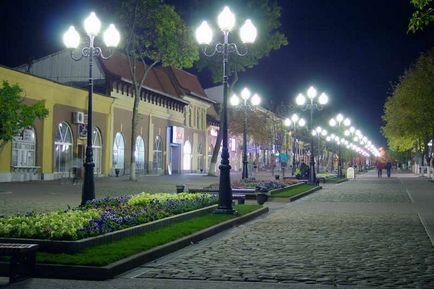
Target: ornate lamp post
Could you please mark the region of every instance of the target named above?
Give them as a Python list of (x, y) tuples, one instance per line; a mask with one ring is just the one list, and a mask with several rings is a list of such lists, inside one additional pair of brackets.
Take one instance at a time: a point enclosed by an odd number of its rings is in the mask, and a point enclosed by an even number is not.
[[(244, 113), (243, 128), (243, 150), (242, 163), (243, 161), (242, 178), (243, 180), (248, 179), (248, 170), (247, 149), (247, 111), (250, 107), (250, 105), (255, 106), (259, 105), (261, 100), (259, 96), (255, 93), (251, 98), (251, 93), (248, 88), (244, 88), (241, 92), (241, 96), (242, 100), (241, 105)], [(235, 94), (233, 94), (230, 100), (232, 106), (236, 106), (240, 105), (240, 101), (239, 97)], [(251, 104), (248, 103), (249, 98)]]
[(328, 133), (327, 130), (324, 129), (319, 126), (314, 129), (316, 130), (312, 130), (312, 134), (313, 136), (317, 136), (318, 140), (318, 151), (317, 155), (318, 161), (317, 169), (317, 173), (319, 173), (320, 161), (320, 138), (321, 136), (326, 137)]
[[(219, 203), (216, 212), (219, 213), (233, 214), (235, 212), (232, 207), (232, 192), (230, 180), (230, 170), (228, 144), (227, 113), (228, 89), (228, 77), (226, 69), (228, 64), (228, 57), (230, 53), (235, 53), (240, 56), (247, 55), (247, 49), (242, 54), (238, 49), (236, 43), (229, 42), (229, 34), (235, 24), (235, 16), (226, 5), (218, 17), (218, 25), (223, 34), (223, 43), (217, 43), (212, 51), (208, 53), (207, 49), (212, 41), (213, 34), (211, 29), (207, 22), (203, 21), (196, 31), (196, 38), (199, 44), (206, 45), (202, 51), (206, 56), (211, 57), (217, 53), (223, 55), (223, 102), (221, 126), (223, 147), (221, 156), (219, 188)], [(248, 18), (240, 29), (240, 39), (245, 44), (252, 43), (256, 40), (257, 33), (256, 28)]]
[[(351, 121), (349, 118), (345, 118), (342, 114), (339, 113), (335, 118), (330, 119), (329, 124), (330, 126), (335, 127), (337, 126), (340, 130), (341, 124), (342, 124), (347, 127), (351, 125)], [(342, 177), (342, 164), (341, 149), (339, 143), (338, 145), (338, 173), (337, 175), (339, 178)]]
[[(308, 102), (306, 103), (307, 99), (304, 95), (300, 93), (296, 98), (297, 105), (301, 106), (303, 111), (310, 109), (310, 128), (313, 128), (313, 114), (315, 110), (322, 110), (323, 106), (328, 103), (328, 97), (325, 93), (321, 93), (317, 98), (317, 90), (312, 86), (308, 89), (307, 94)], [(310, 149), (311, 147), (310, 160), (310, 165), (309, 184), (316, 184), (315, 168), (314, 151), (314, 143), (313, 136), (311, 136), (311, 144)]]
[(297, 127), (304, 127), (306, 123), (306, 122), (303, 118), (299, 118), (299, 116), (295, 113), (290, 117), (292, 118), (286, 118), (284, 121), (284, 125), (288, 127), (293, 127), (293, 131), (292, 134), (293, 138), (291, 152), (292, 150), (292, 170), (291, 174), (294, 175), (295, 167), (294, 165), (295, 161), (296, 150), (295, 146), (296, 136), (296, 131)]
[[(78, 61), (85, 57), (89, 58), (89, 74), (88, 97), (88, 115), (87, 136), (86, 157), (84, 165), (84, 169), (85, 171), (82, 192), (82, 205), (95, 198), (94, 168), (95, 166), (93, 158), (92, 137), (93, 128), (92, 125), (92, 109), (93, 81), (92, 70), (94, 57), (100, 57), (107, 59), (108, 57), (104, 56), (100, 47), (94, 47), (94, 40), (101, 28), (101, 23), (93, 11), (84, 21), (84, 28), (89, 42), (82, 48), (80, 56), (75, 57), (73, 51), (71, 51), (71, 57), (76, 61)], [(73, 26), (70, 26), (63, 36), (64, 43), (66, 47), (76, 49), (80, 43), (80, 36)], [(106, 45), (109, 48), (117, 46), (120, 40), (120, 35), (113, 24), (110, 24), (108, 28), (104, 33), (103, 38)]]

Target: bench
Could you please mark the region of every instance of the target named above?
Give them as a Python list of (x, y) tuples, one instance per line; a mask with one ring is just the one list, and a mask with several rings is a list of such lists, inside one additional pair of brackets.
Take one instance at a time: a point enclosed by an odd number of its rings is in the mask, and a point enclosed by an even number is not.
[[(232, 198), (233, 200), (237, 200), (238, 204), (245, 204), (246, 194), (255, 194), (255, 189), (232, 189)], [(214, 189), (208, 188), (210, 189), (204, 188), (197, 189), (191, 188), (189, 188), (188, 192), (191, 193), (211, 193), (215, 194), (219, 193), (219, 189)]]
[(30, 276), (34, 273), (35, 268), (36, 258), (35, 254), (40, 245), (34, 244), (27, 244), (5, 243), (0, 243), (0, 256), (10, 256), (9, 277), (9, 283), (12, 283), (16, 281), (18, 276), (26, 274)]

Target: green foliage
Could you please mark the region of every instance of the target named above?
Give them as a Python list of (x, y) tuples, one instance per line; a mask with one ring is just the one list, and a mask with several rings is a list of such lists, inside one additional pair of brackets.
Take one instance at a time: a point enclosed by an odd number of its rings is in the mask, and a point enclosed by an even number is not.
[(193, 38), (193, 33), (184, 23), (173, 7), (165, 4), (158, 0), (131, 0), (113, 1), (111, 6), (120, 21), (120, 29), (123, 36), (123, 48), (127, 55), (136, 60), (140, 59), (160, 63), (164, 66), (174, 66), (179, 68), (186, 67), (191, 67), (194, 61), (198, 59), (198, 54), (197, 47)]
[(18, 134), (20, 130), (26, 127), (31, 126), (36, 118), (41, 119), (47, 116), (48, 111), (42, 102), (38, 102), (32, 105), (25, 104), (21, 89), (18, 84), (10, 85), (7, 81), (3, 81), (2, 86), (0, 89), (0, 153), (6, 143), (12, 140), (12, 138)]
[[(210, 213), (202, 216), (195, 217), (185, 220), (175, 222), (163, 227), (159, 228), (143, 233), (107, 244), (94, 246), (76, 254), (63, 254), (37, 253), (37, 263), (67, 264), (103, 266), (133, 255), (173, 241), (189, 235), (219, 223), (236, 217), (237, 215), (214, 214)], [(241, 215), (246, 214), (262, 207), (258, 205), (238, 205), (233, 208)]]
[[(250, 18), (258, 30), (258, 36), (255, 42), (248, 46), (248, 52), (246, 56), (242, 57), (238, 57), (233, 54), (230, 57), (229, 66), (227, 69), (228, 75), (238, 72), (242, 72), (257, 65), (260, 59), (270, 54), (272, 50), (276, 50), (288, 44), (286, 36), (277, 30), (281, 27), (280, 19), (281, 13), (281, 9), (276, 0), (259, 0), (239, 1), (231, 1), (230, 8), (235, 12), (237, 20), (237, 29), (242, 25), (245, 19)], [(210, 70), (214, 83), (222, 81), (222, 58), (220, 54), (210, 58), (202, 55), (200, 61), (196, 64), (199, 71), (206, 69)], [(215, 10), (213, 14), (209, 14), (209, 4), (204, 0), (199, 7), (195, 7), (194, 10), (202, 11), (201, 15), (208, 15), (207, 19), (214, 23), (211, 24), (217, 31), (218, 25), (212, 19), (216, 19), (221, 10)], [(239, 38), (238, 31), (234, 30), (230, 35), (230, 42), (242, 43)], [(222, 42), (222, 35), (216, 32), (214, 36), (214, 42)], [(244, 47), (241, 43), (238, 48), (243, 51)], [(222, 5), (217, 9), (222, 9), (225, 4), (221, 3)]]
[(408, 27), (408, 31), (414, 33), (419, 30), (423, 30), (424, 27), (429, 25), (430, 23), (434, 21), (434, 10), (432, 0), (410, 0), (411, 4), (415, 7), (416, 11), (414, 11), (410, 19)]
[(408, 69), (400, 78), (399, 82), (394, 87), (393, 94), (386, 101), (384, 108), (384, 113), (382, 117), (385, 123), (381, 130), (388, 141), (390, 148), (398, 152), (404, 152), (414, 148), (419, 151), (423, 149), (432, 137), (434, 132), (434, 120), (432, 110), (434, 106), (434, 49), (426, 53), (422, 53), (415, 64)]

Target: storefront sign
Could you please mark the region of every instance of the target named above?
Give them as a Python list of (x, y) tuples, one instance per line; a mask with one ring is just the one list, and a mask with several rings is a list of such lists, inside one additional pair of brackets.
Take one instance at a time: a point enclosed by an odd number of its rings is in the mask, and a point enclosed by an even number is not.
[(172, 126), (171, 129), (171, 143), (183, 144), (184, 142), (184, 128), (182, 127)]
[(87, 138), (87, 124), (80, 124), (78, 125), (79, 137), (82, 138)]

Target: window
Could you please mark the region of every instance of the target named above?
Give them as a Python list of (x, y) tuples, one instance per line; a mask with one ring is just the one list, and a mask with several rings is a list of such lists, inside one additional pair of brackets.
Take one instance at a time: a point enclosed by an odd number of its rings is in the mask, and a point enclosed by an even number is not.
[(114, 169), (123, 169), (124, 167), (124, 154), (125, 146), (124, 139), (121, 133), (117, 133), (115, 137), (114, 143), (113, 146), (113, 163), (112, 165)]
[(31, 127), (29, 127), (24, 129), (12, 139), (12, 166), (20, 167), (21, 166), (35, 166), (36, 142), (34, 129)]
[(101, 174), (102, 170), (101, 168), (102, 158), (102, 140), (100, 131), (96, 128), (93, 129), (92, 138), (92, 146), (94, 163), (95, 165), (94, 170), (94, 174)]
[(136, 170), (138, 172), (144, 172), (145, 166), (145, 147), (143, 139), (140, 135), (136, 139), (135, 150)]
[(154, 140), (153, 149), (153, 169), (154, 173), (159, 173), (162, 171), (163, 167), (163, 159), (162, 144), (162, 140), (160, 136), (156, 136)]
[(73, 138), (70, 126), (65, 122), (63, 122), (58, 125), (56, 132), (55, 140), (54, 161), (55, 161), (54, 168), (54, 172), (69, 172), (72, 168), (73, 151), (72, 147), (73, 143)]
[(192, 151), (190, 142), (188, 140), (184, 143), (184, 147), (183, 152), (184, 153), (183, 160), (183, 170), (191, 170), (191, 165)]

